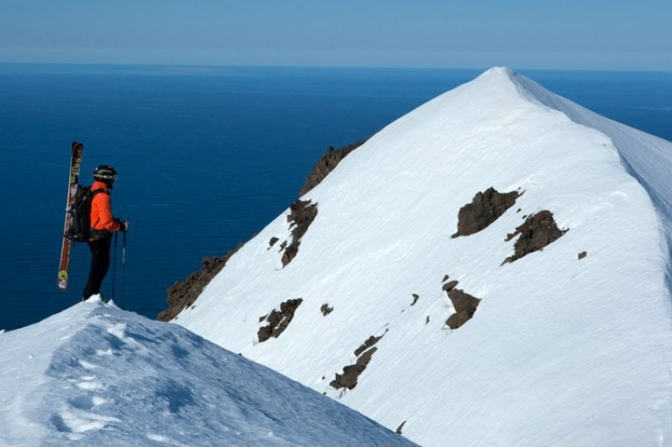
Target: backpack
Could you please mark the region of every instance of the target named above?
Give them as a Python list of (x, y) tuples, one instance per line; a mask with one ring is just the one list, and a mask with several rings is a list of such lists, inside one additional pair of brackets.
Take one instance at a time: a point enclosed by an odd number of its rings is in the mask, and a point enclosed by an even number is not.
[(65, 236), (71, 240), (77, 242), (87, 242), (91, 236), (91, 224), (90, 219), (92, 198), (99, 193), (108, 193), (103, 189), (91, 190), (91, 188), (83, 185), (77, 185), (77, 191), (73, 202), (68, 211), (69, 217), (67, 230)]

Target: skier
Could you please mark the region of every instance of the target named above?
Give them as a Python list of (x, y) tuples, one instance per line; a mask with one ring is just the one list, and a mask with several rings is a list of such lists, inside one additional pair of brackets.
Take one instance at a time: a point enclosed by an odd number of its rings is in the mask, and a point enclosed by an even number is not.
[(91, 237), (88, 242), (91, 250), (91, 265), (87, 283), (83, 293), (83, 300), (87, 299), (93, 295), (99, 294), (102, 282), (106, 275), (110, 265), (110, 249), (112, 234), (116, 231), (127, 232), (129, 227), (128, 220), (115, 219), (112, 214), (110, 192), (117, 177), (117, 172), (112, 166), (102, 165), (95, 168), (93, 175), (95, 181), (91, 187), (91, 191), (102, 190), (102, 192), (94, 195), (91, 204)]

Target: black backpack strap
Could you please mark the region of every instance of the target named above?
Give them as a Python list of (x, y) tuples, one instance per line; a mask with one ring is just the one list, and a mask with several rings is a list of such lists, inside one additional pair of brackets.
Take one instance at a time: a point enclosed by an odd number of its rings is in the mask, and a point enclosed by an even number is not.
[(91, 193), (91, 199), (101, 192), (109, 195), (109, 191), (106, 190), (102, 188), (98, 188), (100, 189), (93, 190)]

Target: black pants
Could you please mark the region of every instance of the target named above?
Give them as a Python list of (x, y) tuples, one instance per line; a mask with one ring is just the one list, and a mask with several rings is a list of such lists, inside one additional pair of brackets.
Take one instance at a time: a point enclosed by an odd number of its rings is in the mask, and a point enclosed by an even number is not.
[(89, 242), (91, 253), (91, 265), (87, 283), (83, 293), (83, 299), (87, 299), (93, 295), (100, 293), (101, 284), (107, 273), (110, 265), (110, 246), (111, 238), (106, 238)]

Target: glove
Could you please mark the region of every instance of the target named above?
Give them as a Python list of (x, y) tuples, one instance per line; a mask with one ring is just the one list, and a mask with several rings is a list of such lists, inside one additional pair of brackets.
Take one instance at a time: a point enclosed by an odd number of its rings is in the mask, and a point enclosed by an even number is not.
[(129, 221), (124, 219), (125, 220), (117, 220), (120, 226), (119, 231), (123, 232), (127, 232), (129, 228), (130, 224)]

